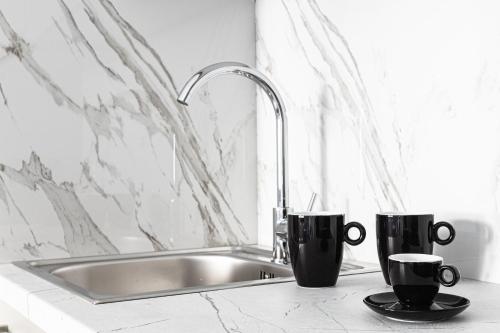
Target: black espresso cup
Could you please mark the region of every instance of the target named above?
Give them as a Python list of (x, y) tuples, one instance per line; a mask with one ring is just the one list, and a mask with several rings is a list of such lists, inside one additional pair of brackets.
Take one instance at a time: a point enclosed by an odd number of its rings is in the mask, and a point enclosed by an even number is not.
[[(412, 253), (407, 253), (403, 254), (397, 254), (389, 256), (389, 277), (395, 294), (403, 306), (411, 308), (424, 308), (429, 307), (432, 303), (439, 290), (440, 285), (450, 287), (454, 285), (459, 281), (460, 277), (459, 271), (456, 267), (449, 265), (442, 265), (443, 260), (442, 257), (433, 255)], [(447, 270), (453, 275), (450, 279), (446, 279), (444, 275)]]
[[(377, 248), (381, 269), (387, 284), (390, 285), (390, 281), (388, 273), (388, 257), (393, 254), (404, 253), (413, 253), (432, 254), (434, 241), (442, 246), (451, 243), (455, 237), (455, 231), (452, 225), (447, 222), (439, 222), (434, 225), (434, 214), (383, 213), (376, 214), (376, 226)], [(442, 227), (448, 228), (449, 236), (445, 239), (438, 238), (438, 230)]]
[[(357, 245), (363, 242), (366, 236), (365, 228), (359, 222), (350, 222), (344, 226), (344, 215), (325, 212), (301, 212), (288, 214), (288, 239), (291, 263), (296, 280), (299, 286), (308, 287), (326, 287), (335, 285), (339, 274), (343, 257), (343, 247), (344, 241), (351, 245)], [(349, 237), (349, 230), (356, 227), (359, 231), (359, 236), (356, 240)]]

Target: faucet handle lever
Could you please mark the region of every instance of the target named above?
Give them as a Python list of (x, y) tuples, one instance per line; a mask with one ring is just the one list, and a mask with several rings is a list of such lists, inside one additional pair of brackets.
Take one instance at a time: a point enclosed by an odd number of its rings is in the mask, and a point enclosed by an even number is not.
[(316, 192), (312, 192), (309, 202), (308, 206), (307, 207), (307, 211), (312, 211), (313, 208), (317, 197), (317, 193)]

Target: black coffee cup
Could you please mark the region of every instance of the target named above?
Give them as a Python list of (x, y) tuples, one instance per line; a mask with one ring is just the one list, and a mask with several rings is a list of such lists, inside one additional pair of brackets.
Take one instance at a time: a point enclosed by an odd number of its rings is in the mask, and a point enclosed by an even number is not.
[[(366, 235), (365, 229), (359, 222), (351, 222), (344, 226), (344, 215), (325, 212), (300, 212), (288, 214), (288, 239), (291, 263), (296, 280), (299, 286), (308, 287), (326, 287), (335, 285), (339, 274), (343, 257), (343, 245), (344, 241), (351, 245), (358, 245), (365, 239)], [(348, 233), (351, 228), (357, 228), (360, 236), (356, 239), (351, 239)]]
[[(439, 290), (440, 285), (450, 287), (454, 285), (459, 281), (460, 277), (459, 271), (456, 267), (449, 265), (442, 265), (443, 258), (438, 256), (425, 254), (409, 253), (397, 254), (389, 256), (389, 277), (395, 294), (403, 306), (414, 308), (422, 308), (429, 307), (432, 303)], [(451, 272), (452, 278), (448, 280), (443, 276), (446, 271)]]
[[(376, 226), (377, 248), (381, 269), (387, 284), (390, 285), (390, 281), (388, 273), (388, 256), (400, 253), (413, 253), (432, 254), (434, 241), (442, 246), (451, 243), (455, 237), (455, 231), (452, 225), (447, 222), (439, 222), (434, 225), (434, 214), (384, 213), (376, 214)], [(442, 227), (448, 228), (449, 236), (445, 239), (438, 238), (438, 230)]]

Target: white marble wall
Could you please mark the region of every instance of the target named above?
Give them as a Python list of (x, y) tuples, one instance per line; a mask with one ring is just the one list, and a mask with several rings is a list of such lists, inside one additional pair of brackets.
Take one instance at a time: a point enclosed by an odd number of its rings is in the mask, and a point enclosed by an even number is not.
[[(436, 245), (436, 253), (444, 255), (447, 262), (457, 264), (465, 276), (500, 282), (500, 25), (498, 18), (499, 1), (438, 1), (302, 0), (260, 1), (256, 2), (258, 67), (270, 75), (281, 89), (289, 111), (291, 200), (293, 207), (304, 209), (311, 191), (319, 192), (321, 203), (315, 208), (345, 211), (349, 219), (364, 222), (368, 232), (367, 240), (361, 246), (350, 248), (350, 254), (362, 260), (377, 261), (374, 224), (375, 212), (389, 210), (423, 210), (435, 213), (437, 220), (450, 220), (458, 232), (454, 243), (445, 247)], [(261, 93), (258, 99), (259, 242), (270, 245), (270, 210), (274, 203), (274, 178), (273, 115)]]
[(215, 80), (198, 93), (188, 110), (175, 102), (177, 91), (193, 72), (211, 63), (229, 59), (254, 64), (255, 54), (254, 3), (250, 0), (190, 0), (186, 1), (164, 0), (80, 0), (0, 0), (0, 262), (18, 259), (59, 257), (250, 243), (256, 243), (256, 130), (254, 86), (242, 80), (229, 78)]

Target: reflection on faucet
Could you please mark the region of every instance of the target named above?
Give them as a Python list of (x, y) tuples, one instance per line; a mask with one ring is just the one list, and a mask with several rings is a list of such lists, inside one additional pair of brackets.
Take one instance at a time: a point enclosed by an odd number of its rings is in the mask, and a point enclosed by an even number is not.
[(287, 215), (289, 210), (288, 203), (288, 169), (287, 146), (287, 118), (284, 104), (281, 97), (276, 88), (268, 78), (260, 72), (244, 64), (235, 62), (222, 62), (205, 67), (193, 75), (187, 82), (179, 94), (177, 99), (179, 103), (186, 105), (191, 92), (212, 78), (224, 74), (235, 74), (243, 76), (255, 82), (265, 91), (271, 102), (276, 116), (276, 143), (277, 165), (277, 205), (273, 213), (273, 261), (285, 264), (289, 262), (289, 256), (287, 242)]

